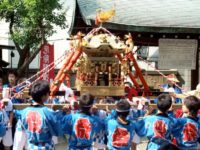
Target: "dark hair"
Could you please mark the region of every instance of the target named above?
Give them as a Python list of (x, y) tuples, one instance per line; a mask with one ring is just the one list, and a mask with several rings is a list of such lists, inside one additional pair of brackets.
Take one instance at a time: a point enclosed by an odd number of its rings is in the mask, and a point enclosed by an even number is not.
[(172, 104), (172, 99), (170, 95), (168, 94), (160, 94), (158, 97), (157, 107), (158, 109), (159, 110), (164, 113), (166, 113), (168, 111)]
[(128, 101), (124, 99), (123, 99), (119, 101), (116, 105), (117, 116), (127, 117), (129, 113), (131, 107)]
[(160, 148), (157, 150), (179, 150), (179, 148), (175, 145), (171, 143), (163, 143), (165, 144), (161, 144)]
[(185, 98), (184, 101), (185, 106), (188, 108), (189, 112), (190, 115), (196, 117), (197, 117), (198, 110), (200, 109), (200, 100), (195, 96), (189, 96)]
[(129, 85), (129, 87), (133, 87), (132, 83), (130, 82), (125, 82), (123, 83)]
[(38, 81), (32, 85), (30, 91), (30, 95), (32, 96), (33, 100), (37, 102), (41, 102), (42, 98), (42, 96), (44, 96), (49, 93), (50, 93), (50, 89), (48, 81), (43, 80), (39, 80), (41, 81)]
[(90, 111), (90, 107), (92, 107), (94, 100), (94, 96), (92, 96), (92, 95), (88, 93), (85, 93), (81, 95), (79, 99), (79, 105), (81, 109), (89, 112)]
[(8, 76), (10, 74), (14, 74), (16, 78), (17, 76), (18, 78), (18, 73), (17, 72), (13, 70), (9, 70), (8, 72)]

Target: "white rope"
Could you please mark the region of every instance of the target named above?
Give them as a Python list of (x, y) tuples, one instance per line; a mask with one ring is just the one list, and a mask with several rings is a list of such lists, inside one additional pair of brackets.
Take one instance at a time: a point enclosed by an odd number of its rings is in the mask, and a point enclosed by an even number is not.
[(22, 82), (18, 84), (12, 88), (10, 89), (13, 89), (17, 87), (17, 86), (21, 86), (22, 85), (27, 81), (29, 81), (34, 78), (41, 74), (41, 73), (46, 71), (46, 69), (47, 71), (49, 67), (53, 65), (53, 66), (58, 62), (59, 62), (60, 59), (64, 57), (71, 52), (75, 50), (74, 49), (70, 49), (70, 50), (67, 51), (67, 49), (64, 53), (64, 55), (62, 55), (53, 62), (51, 63), (47, 66), (38, 72), (34, 75), (29, 78), (25, 81)]
[[(162, 76), (167, 79), (169, 78), (161, 72), (161, 71), (157, 69), (151, 64), (147, 61), (142, 58), (143, 57), (138, 56), (139, 58), (149, 66), (152, 68)], [(179, 85), (172, 81), (168, 80), (170, 82), (176, 86), (180, 89), (185, 92), (185, 90), (179, 86)]]

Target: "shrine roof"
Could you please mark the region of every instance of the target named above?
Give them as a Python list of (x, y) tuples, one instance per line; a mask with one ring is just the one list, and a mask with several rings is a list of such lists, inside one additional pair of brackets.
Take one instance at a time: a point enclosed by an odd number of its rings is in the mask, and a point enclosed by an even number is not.
[(106, 10), (112, 9), (115, 4), (116, 14), (113, 19), (103, 24), (103, 26), (109, 29), (115, 30), (119, 30), (138, 32), (146, 32), (169, 33), (200, 33), (200, 0), (175, 0), (177, 1), (171, 0), (77, 0), (78, 7), (81, 15), (81, 17), (84, 21), (86, 25), (90, 26), (94, 26), (94, 22), (97, 10), (101, 8), (101, 9)]

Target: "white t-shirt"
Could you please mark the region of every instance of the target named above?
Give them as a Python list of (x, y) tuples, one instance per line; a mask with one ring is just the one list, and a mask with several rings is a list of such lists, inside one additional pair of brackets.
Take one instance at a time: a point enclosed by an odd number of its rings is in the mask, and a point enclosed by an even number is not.
[[(172, 87), (168, 88), (166, 88), (165, 87), (164, 92), (175, 93), (175, 89)], [(175, 98), (173, 97), (171, 97), (174, 104), (175, 101)]]
[(98, 117), (103, 120), (104, 119), (108, 116), (107, 115), (106, 111), (102, 110), (98, 110)]
[(6, 100), (8, 101), (7, 105), (5, 105), (5, 108), (3, 110), (4, 118), (4, 122), (7, 124), (9, 121), (10, 116), (10, 112), (14, 111), (13, 110), (13, 104), (11, 100), (10, 99)]
[(5, 107), (5, 111), (8, 112), (13, 111), (13, 104), (11, 100), (8, 100), (8, 103)]
[(65, 91), (65, 95), (63, 98), (63, 95), (60, 99), (61, 104), (63, 102), (64, 102), (68, 101), (69, 103), (69, 97), (74, 95), (73, 90), (70, 88), (66, 86), (62, 83), (60, 86), (59, 91)]

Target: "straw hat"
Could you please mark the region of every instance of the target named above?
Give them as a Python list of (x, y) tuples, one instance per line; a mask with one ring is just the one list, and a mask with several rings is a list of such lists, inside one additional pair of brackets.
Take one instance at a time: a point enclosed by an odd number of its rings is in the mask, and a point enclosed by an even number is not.
[(175, 75), (176, 74), (171, 74), (167, 76), (167, 80), (178, 83), (179, 81)]

